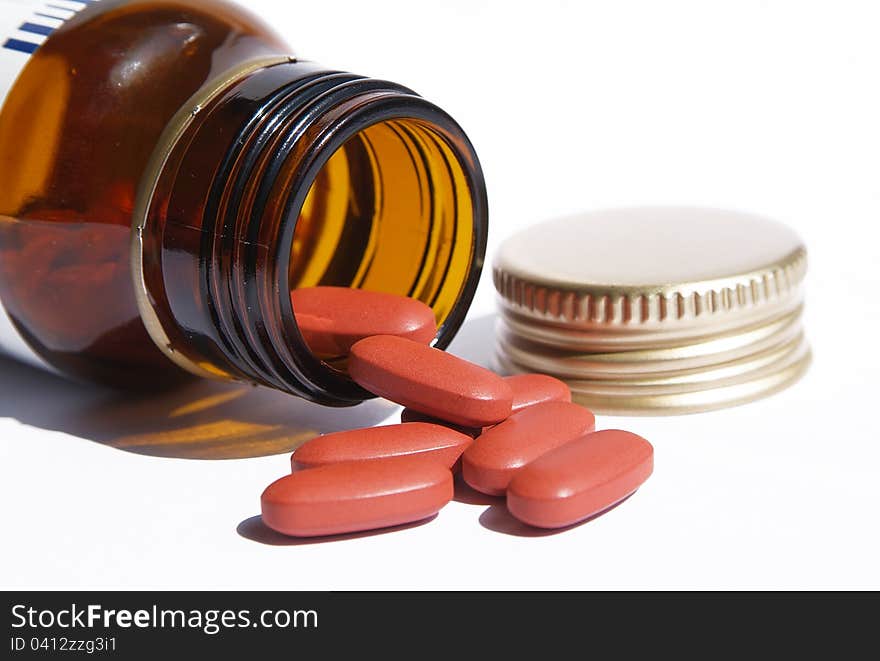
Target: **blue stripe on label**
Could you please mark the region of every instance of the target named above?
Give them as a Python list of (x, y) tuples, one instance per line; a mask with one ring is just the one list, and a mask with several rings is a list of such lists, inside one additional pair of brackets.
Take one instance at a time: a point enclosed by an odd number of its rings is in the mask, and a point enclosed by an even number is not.
[(22, 31), (46, 36), (50, 35), (55, 29), (47, 26), (27, 22), (23, 24), (17, 29)]
[[(84, 8), (100, 0), (64, 0), (69, 4), (76, 4), (81, 6), (77, 8), (50, 3), (46, 3), (40, 8), (44, 11), (36, 11), (32, 15), (62, 22), (66, 21)], [(34, 53), (40, 46), (40, 44), (17, 38), (8, 38), (2, 46), (3, 49), (21, 52), (29, 55)], [(18, 27), (19, 31), (47, 37), (53, 33), (59, 26), (52, 27), (28, 21)], [(64, 13), (59, 16), (49, 12), (54, 9)]]
[(11, 38), (4, 43), (3, 48), (21, 52), (28, 54), (33, 54), (38, 49), (39, 45), (21, 40)]

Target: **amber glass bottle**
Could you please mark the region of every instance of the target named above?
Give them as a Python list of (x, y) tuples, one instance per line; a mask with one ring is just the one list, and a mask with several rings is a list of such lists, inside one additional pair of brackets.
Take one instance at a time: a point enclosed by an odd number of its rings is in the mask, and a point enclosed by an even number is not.
[(68, 375), (118, 384), (150, 386), (190, 374), (258, 383), (332, 405), (354, 404), (368, 396), (346, 376), (343, 365), (328, 362), (308, 351), (296, 326), (289, 293), (295, 287), (322, 285), (350, 286), (411, 296), (432, 305), (440, 328), (435, 345), (445, 347), (463, 321), (482, 267), (487, 228), (486, 190), (476, 154), (460, 127), (442, 110), (401, 85), (331, 70), (292, 58), (286, 45), (261, 22), (233, 4), (211, 0), (106, 0), (88, 3), (66, 0), (33, 12), (7, 41), (0, 58), (19, 58), (19, 70), (0, 111), (0, 306), (0, 346)]

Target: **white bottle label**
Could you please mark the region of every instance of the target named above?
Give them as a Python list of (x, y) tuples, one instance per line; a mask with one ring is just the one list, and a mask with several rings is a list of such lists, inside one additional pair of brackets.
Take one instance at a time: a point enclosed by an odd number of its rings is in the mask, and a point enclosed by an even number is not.
[[(99, 0), (0, 0), (0, 109), (4, 103), (9, 92), (30, 57), (52, 33), (79, 12)], [(45, 361), (26, 343), (12, 323), (0, 299), (0, 352), (45, 369), (51, 369)]]

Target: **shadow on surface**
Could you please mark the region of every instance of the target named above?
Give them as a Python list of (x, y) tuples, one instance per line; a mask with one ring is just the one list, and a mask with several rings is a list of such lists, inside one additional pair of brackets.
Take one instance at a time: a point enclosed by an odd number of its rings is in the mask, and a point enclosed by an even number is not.
[(317, 434), (377, 424), (394, 412), (395, 406), (383, 400), (375, 400), (350, 408), (328, 408), (270, 389), (221, 382), (195, 381), (169, 391), (155, 393), (123, 392), (69, 381), (13, 361), (0, 357), (0, 417), (9, 417), (31, 426), (62, 432), (129, 452), (152, 456), (203, 459), (221, 459), (251, 457), (287, 452)]
[(336, 535), (329, 535), (317, 537), (291, 537), (275, 531), (266, 526), (259, 515), (254, 516), (244, 520), (237, 526), (236, 530), (239, 535), (246, 539), (266, 545), (275, 546), (294, 546), (338, 542), (386, 534), (422, 526), (434, 520), (438, 515), (435, 514), (427, 518), (412, 523), (366, 531)]
[[(24, 424), (52, 431), (59, 431), (129, 452), (151, 456), (202, 459), (225, 459), (261, 456), (288, 452), (315, 435), (378, 424), (395, 412), (397, 406), (379, 398), (351, 408), (324, 407), (274, 390), (243, 385), (199, 380), (161, 393), (122, 392), (70, 381), (0, 356), (0, 417), (13, 418)], [(495, 316), (487, 316), (465, 322), (451, 349), (459, 355), (483, 364), (491, 356)]]

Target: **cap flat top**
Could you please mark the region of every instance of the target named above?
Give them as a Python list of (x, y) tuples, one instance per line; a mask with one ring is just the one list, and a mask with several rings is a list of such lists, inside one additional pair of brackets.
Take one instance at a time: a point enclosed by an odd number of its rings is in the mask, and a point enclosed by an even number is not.
[(547, 221), (513, 236), (502, 244), (495, 262), (495, 268), (536, 284), (568, 288), (668, 289), (681, 285), (735, 278), (782, 266), (803, 252), (803, 243), (794, 231), (782, 224), (759, 216), (723, 210), (681, 207), (643, 207), (592, 212)]

